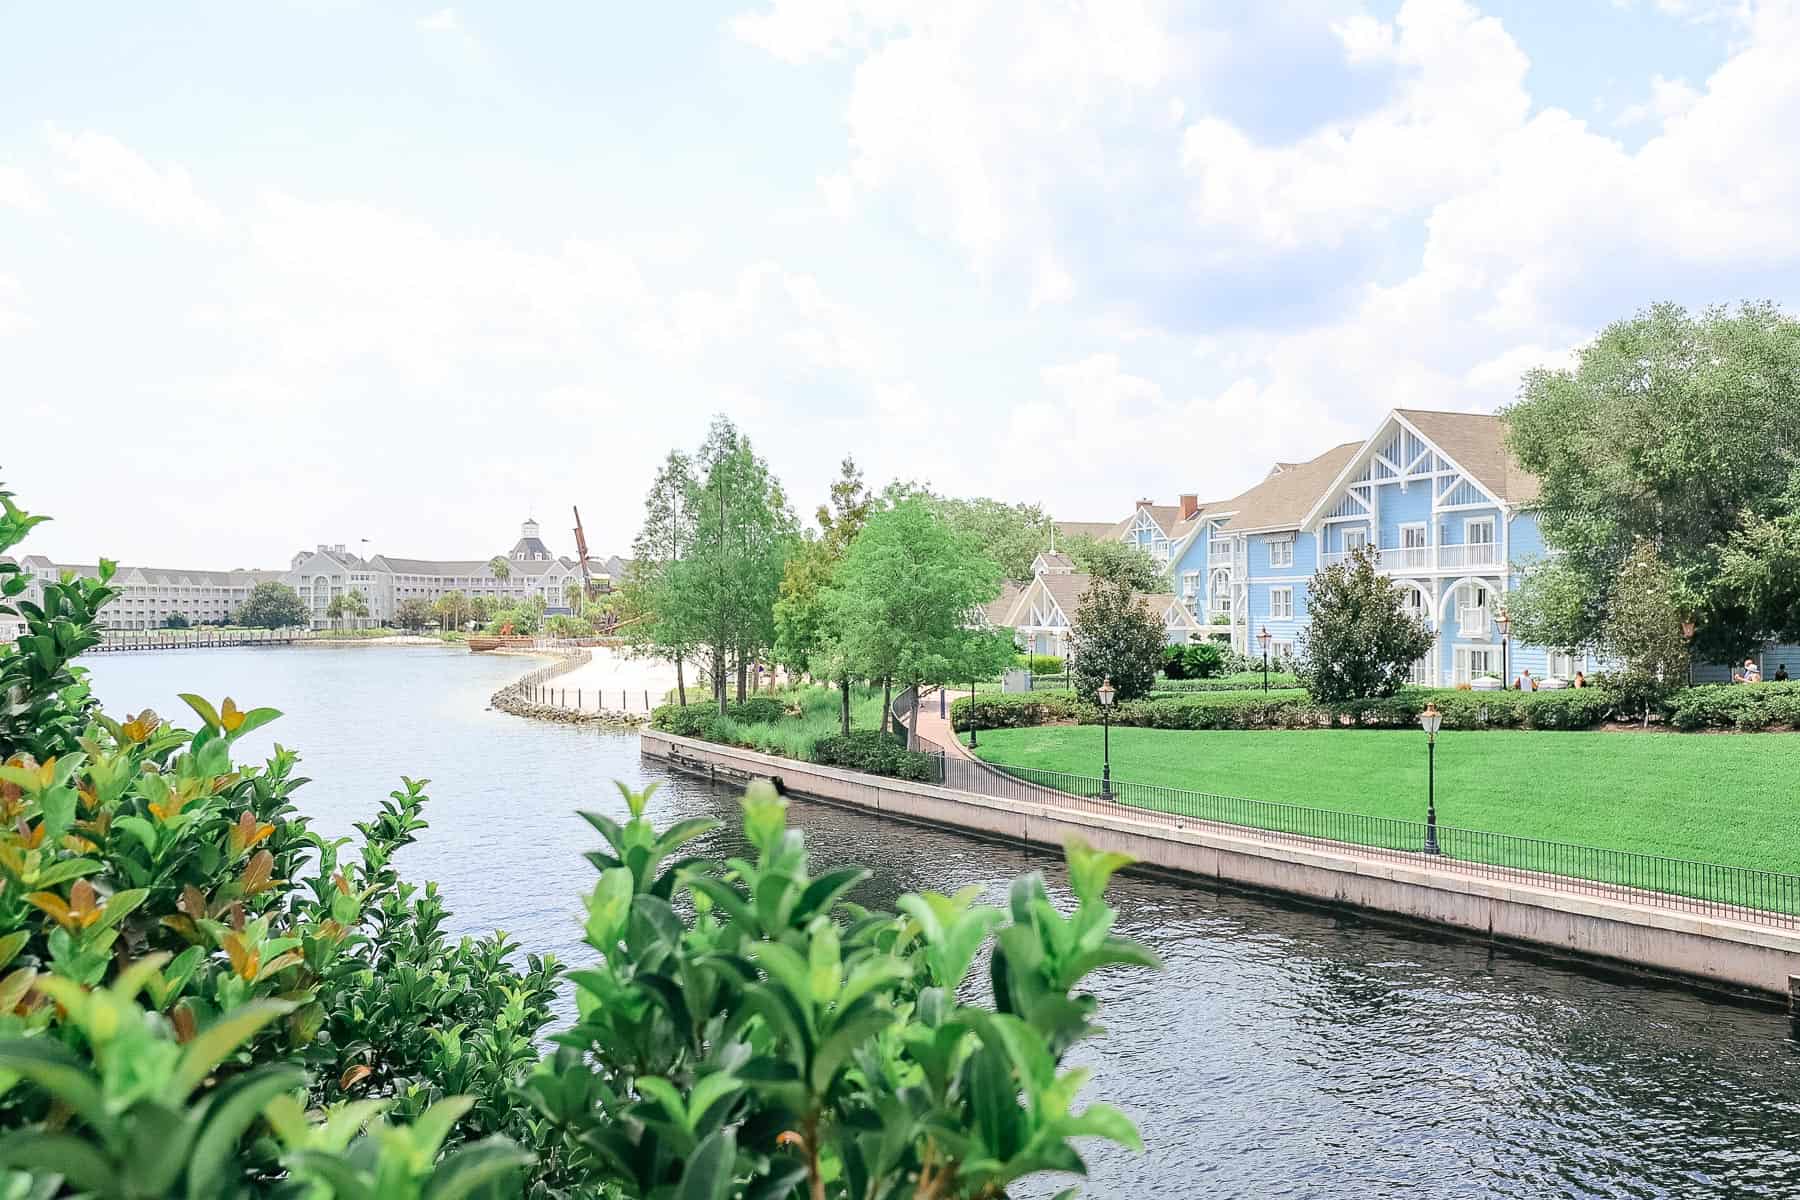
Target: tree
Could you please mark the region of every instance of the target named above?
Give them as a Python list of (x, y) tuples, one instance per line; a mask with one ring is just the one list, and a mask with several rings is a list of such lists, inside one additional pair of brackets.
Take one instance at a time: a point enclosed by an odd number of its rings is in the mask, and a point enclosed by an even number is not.
[(491, 617), (497, 606), (494, 598), (485, 595), (477, 594), (469, 599), (470, 613), (470, 618), (477, 623), (485, 625)]
[(1378, 573), (1376, 551), (1367, 547), (1353, 552), (1348, 560), (1323, 568), (1312, 577), (1308, 597), (1309, 621), (1300, 638), (1300, 656), (1294, 670), (1314, 699), (1328, 703), (1393, 695), (1406, 681), (1414, 663), (1431, 651), (1436, 639), (1425, 620), (1405, 612), (1402, 586)]
[(433, 619), (441, 623), (444, 628), (462, 630), (476, 615), (475, 606), (467, 595), (460, 591), (452, 591), (441, 596), (432, 606)]
[(191, 623), (185, 614), (177, 611), (168, 614), (164, 621), (165, 628), (172, 629), (188, 629)]
[(852, 667), (831, 622), (826, 592), (839, 564), (870, 516), (881, 503), (864, 486), (862, 474), (848, 455), (840, 465), (840, 477), (831, 485), (829, 503), (815, 510), (821, 534), (796, 543), (784, 566), (775, 612), (777, 661), (791, 670), (834, 681), (840, 690), (840, 728), (846, 735), (850, 728), (850, 692)]
[(572, 578), (565, 582), (563, 590), (565, 604), (574, 614), (579, 615), (585, 594), (581, 580)]
[(236, 616), (236, 623), (248, 627), (275, 629), (303, 626), (309, 624), (307, 611), (297, 592), (285, 584), (271, 580), (256, 585)]
[(620, 627), (629, 647), (670, 660), (676, 668), (678, 700), (685, 707), (685, 659), (694, 647), (677, 618), (680, 611), (674, 596), (667, 594), (672, 566), (687, 554), (693, 540), (695, 483), (691, 459), (680, 451), (671, 451), (659, 470), (646, 497), (644, 521), (633, 543), (633, 558), (619, 602), (626, 618)]
[(1608, 618), (1603, 648), (1625, 664), (1612, 681), (1622, 710), (1642, 713), (1646, 726), (1650, 713), (1668, 694), (1685, 684), (1690, 661), (1688, 644), (1682, 627), (1691, 602), (1676, 571), (1659, 559), (1652, 544), (1646, 538), (1635, 545), (1608, 594)]
[(358, 619), (366, 617), (369, 611), (367, 601), (360, 591), (352, 589), (333, 597), (328, 604), (326, 611), (327, 617), (334, 621), (346, 619)]
[(716, 703), (722, 714), (729, 699), (728, 674), (736, 672), (738, 700), (745, 699), (750, 665), (773, 646), (775, 637), (773, 612), (787, 551), (797, 533), (797, 524), (781, 487), (747, 439), (723, 415), (715, 418), (695, 463), (702, 475), (688, 491), (686, 511), (693, 513), (693, 532), (687, 554), (669, 566), (664, 583), (651, 591), (649, 612), (658, 624), (668, 622), (664, 635), (674, 644), (692, 647), (709, 663)]
[(830, 487), (828, 505), (820, 505), (816, 512), (816, 520), (826, 547), (834, 561), (842, 556), (868, 519), (878, 502), (865, 486), (862, 473), (851, 456), (846, 456), (840, 464), (840, 474)]
[[(1533, 630), (1536, 639), (1553, 646), (1598, 645), (1607, 642), (1608, 602), (1620, 572), (1640, 541), (1648, 541), (1695, 605), (1696, 648), (1712, 659), (1734, 658), (1774, 630), (1739, 618), (1762, 614), (1738, 608), (1742, 598), (1720, 568), (1735, 534), (1794, 513), (1796, 471), (1800, 471), (1800, 325), (1768, 303), (1708, 309), (1696, 317), (1674, 304), (1660, 304), (1606, 328), (1569, 369), (1528, 372), (1518, 401), (1505, 410), (1510, 449), (1541, 482), (1535, 506), (1545, 539), (1560, 555), (1525, 579), (1526, 607), (1557, 618), (1555, 625)], [(1534, 592), (1593, 598), (1588, 604), (1557, 603)], [(1743, 554), (1754, 554), (1760, 543), (1753, 539), (1738, 543)]]
[(421, 597), (410, 597), (401, 601), (395, 610), (395, 623), (401, 628), (416, 631), (423, 630), (437, 619), (437, 611), (433, 604)]
[[(504, 585), (510, 578), (512, 573), (509, 561), (504, 555), (496, 555), (487, 563), (491, 575), (499, 584)], [(504, 586), (500, 589), (504, 592)]]
[(1150, 693), (1163, 658), (1166, 636), (1161, 617), (1152, 611), (1142, 595), (1123, 582), (1095, 578), (1079, 602), (1070, 633), (1071, 650), (1067, 662), (1077, 695), (1093, 702), (1101, 685), (1110, 678), (1120, 700), (1133, 700)]
[(1059, 542), (1058, 549), (1071, 559), (1079, 570), (1095, 577), (1122, 583), (1139, 592), (1156, 593), (1170, 590), (1167, 579), (1154, 560), (1141, 547), (1115, 539), (1098, 539), (1078, 535)]
[(1731, 533), (1722, 556), (1719, 576), (1710, 603), (1710, 618), (1765, 632), (1772, 639), (1784, 642), (1800, 641), (1800, 480), (1788, 501), (1794, 510), (1791, 514), (1772, 518), (1750, 516), (1744, 528)]
[(915, 497), (872, 515), (851, 545), (827, 594), (828, 617), (849, 662), (863, 675), (884, 680), (884, 728), (893, 684), (915, 687), (912, 735), (916, 737), (917, 687), (930, 683), (960, 682), (995, 674), (1012, 657), (1011, 635), (977, 627), (973, 615), (1000, 593), (1000, 568), (982, 552), (978, 538), (954, 528), (923, 499)]
[(985, 497), (963, 499), (938, 497), (933, 501), (939, 513), (952, 528), (975, 539), (983, 555), (997, 564), (1004, 578), (1027, 581), (1031, 576), (1031, 564), (1039, 553), (1048, 548), (1052, 523), (1040, 506), (1033, 504), (1011, 504)]

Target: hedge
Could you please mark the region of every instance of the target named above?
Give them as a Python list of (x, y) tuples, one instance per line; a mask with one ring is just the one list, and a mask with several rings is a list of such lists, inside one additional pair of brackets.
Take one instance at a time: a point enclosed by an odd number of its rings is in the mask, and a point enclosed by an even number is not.
[[(1191, 730), (1285, 728), (1415, 728), (1426, 703), (1435, 702), (1443, 716), (1443, 727), (1450, 730), (1503, 729), (1559, 730), (1592, 728), (1608, 716), (1613, 705), (1610, 693), (1594, 688), (1531, 692), (1476, 692), (1462, 690), (1409, 688), (1392, 697), (1330, 705), (1317, 704), (1301, 689), (1213, 692), (1157, 696), (1116, 706), (1110, 723), (1120, 726)], [(951, 705), (952, 728), (966, 732), (972, 715), (982, 729), (1027, 727), (1053, 723), (1100, 724), (1098, 706), (1079, 701), (1068, 691), (979, 696), (973, 706), (966, 697)]]
[(1059, 675), (1064, 673), (1065, 666), (1063, 657), (1048, 654), (1030, 655), (1015, 655), (1014, 664), (1017, 669), (1027, 670), (1036, 675)]
[(813, 749), (813, 760), (817, 763), (918, 782), (937, 782), (937, 765), (932, 755), (907, 749), (892, 735), (875, 730), (856, 730), (847, 735), (841, 734), (820, 738)]
[(1721, 684), (1690, 687), (1675, 694), (1670, 703), (1668, 721), (1681, 730), (1728, 729), (1751, 731), (1780, 727), (1800, 727), (1800, 681), (1751, 684)]
[[(1200, 679), (1174, 679), (1160, 676), (1152, 689), (1153, 693), (1170, 692), (1177, 693), (1261, 690), (1264, 680), (1260, 671)], [(1268, 678), (1270, 689), (1291, 689), (1298, 686), (1297, 677), (1290, 673), (1272, 671)]]
[[(719, 715), (716, 704), (709, 701), (686, 705), (668, 704), (653, 709), (650, 720), (650, 728), (682, 736), (713, 740), (713, 722)], [(728, 704), (724, 715), (738, 722), (748, 724), (771, 724), (790, 715), (789, 707), (781, 700), (771, 697), (751, 697), (742, 702)]]

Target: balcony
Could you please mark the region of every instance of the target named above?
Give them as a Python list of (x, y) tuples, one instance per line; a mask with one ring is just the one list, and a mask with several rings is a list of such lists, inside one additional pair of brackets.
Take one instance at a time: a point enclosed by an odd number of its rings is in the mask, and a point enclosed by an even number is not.
[[(1490, 542), (1464, 545), (1419, 546), (1382, 548), (1377, 553), (1377, 569), (1384, 571), (1414, 571), (1435, 569), (1450, 570), (1494, 568), (1501, 564), (1497, 545)], [(1350, 552), (1328, 552), (1320, 556), (1321, 568), (1347, 562), (1351, 556)]]
[(1230, 539), (1214, 539), (1209, 542), (1208, 550), (1209, 560), (1228, 559), (1232, 557), (1232, 548), (1233, 544)]

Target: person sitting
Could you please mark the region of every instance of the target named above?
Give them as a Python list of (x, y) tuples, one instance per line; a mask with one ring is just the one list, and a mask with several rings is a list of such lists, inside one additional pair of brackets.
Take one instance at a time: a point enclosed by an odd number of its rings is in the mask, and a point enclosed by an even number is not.
[(1760, 683), (1762, 679), (1760, 670), (1753, 659), (1747, 658), (1744, 662), (1742, 671), (1734, 671), (1732, 678), (1733, 683)]
[(1584, 671), (1578, 670), (1575, 674), (1573, 684), (1573, 688), (1583, 688), (1588, 687)]
[(1514, 684), (1515, 690), (1526, 691), (1534, 691), (1538, 689), (1538, 682), (1532, 675), (1528, 667), (1522, 669)]
[(1779, 664), (1772, 680), (1779, 682), (1784, 682), (1789, 680), (1789, 675), (1785, 663)]

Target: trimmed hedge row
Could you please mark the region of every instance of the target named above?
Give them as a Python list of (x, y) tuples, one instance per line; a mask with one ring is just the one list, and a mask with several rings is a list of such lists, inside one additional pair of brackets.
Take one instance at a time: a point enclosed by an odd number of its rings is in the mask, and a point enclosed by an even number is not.
[[(1220, 677), (1197, 679), (1173, 679), (1159, 676), (1152, 692), (1178, 692), (1182, 693), (1243, 691), (1262, 688), (1263, 676), (1259, 671)], [(1271, 689), (1291, 689), (1298, 686), (1297, 677), (1290, 673), (1272, 671), (1268, 677)]]
[[(1113, 711), (1111, 723), (1117, 726), (1191, 730), (1287, 728), (1414, 728), (1426, 704), (1435, 702), (1444, 716), (1443, 727), (1451, 730), (1498, 729), (1562, 730), (1591, 728), (1607, 718), (1613, 705), (1610, 693), (1594, 688), (1544, 692), (1485, 692), (1409, 688), (1393, 697), (1331, 705), (1317, 704), (1300, 689), (1163, 696), (1120, 704)], [(1100, 724), (1099, 709), (1067, 692), (1046, 692), (958, 699), (951, 707), (952, 726), (966, 732), (972, 719), (983, 729), (1028, 727), (1053, 723)]]
[(910, 781), (937, 782), (936, 763), (931, 755), (907, 749), (896, 737), (876, 730), (856, 730), (847, 735), (841, 734), (820, 738), (814, 747), (813, 760), (822, 765), (836, 766)]
[(1723, 684), (1694, 686), (1680, 691), (1673, 697), (1668, 714), (1668, 721), (1677, 728), (1689, 731), (1707, 729), (1765, 730), (1774, 727), (1800, 727), (1800, 681), (1752, 684)]

